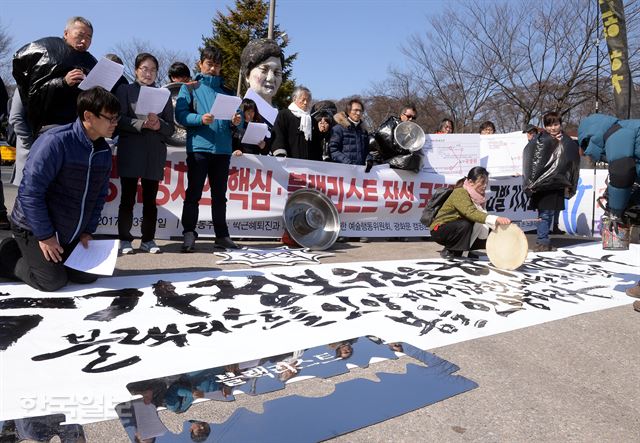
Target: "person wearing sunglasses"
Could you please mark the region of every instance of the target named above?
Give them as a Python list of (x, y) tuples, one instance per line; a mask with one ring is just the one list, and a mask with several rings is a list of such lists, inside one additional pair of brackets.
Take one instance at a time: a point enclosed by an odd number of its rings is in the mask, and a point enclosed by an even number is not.
[(80, 242), (86, 249), (96, 229), (108, 193), (112, 161), (111, 149), (105, 138), (110, 138), (117, 125), (120, 106), (118, 99), (104, 88), (95, 87), (80, 93), (78, 100), (76, 121), (47, 131), (36, 140), (27, 159), (11, 216), (13, 236), (0, 242), (0, 277), (21, 280), (32, 287), (41, 291), (56, 291), (71, 281), (77, 283), (92, 283), (98, 276), (65, 267), (64, 262)]
[(410, 104), (403, 106), (400, 116), (400, 120), (401, 122), (410, 121), (415, 121), (417, 118), (417, 111), (415, 106), (411, 104)]

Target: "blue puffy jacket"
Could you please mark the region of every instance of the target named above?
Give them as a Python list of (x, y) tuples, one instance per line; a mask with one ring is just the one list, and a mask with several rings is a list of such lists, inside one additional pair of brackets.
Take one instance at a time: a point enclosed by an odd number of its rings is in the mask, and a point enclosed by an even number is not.
[(57, 234), (59, 243), (63, 245), (71, 243), (82, 233), (92, 234), (97, 228), (99, 219), (108, 191), (112, 160), (111, 149), (105, 140), (101, 138), (92, 143), (85, 132), (81, 122), (78, 118), (75, 122), (49, 130), (37, 139), (31, 148), (11, 217), (14, 224), (33, 233), (38, 240), (45, 240)]
[(183, 84), (176, 100), (175, 111), (176, 121), (185, 127), (187, 131), (186, 147), (188, 152), (202, 152), (216, 154), (232, 154), (232, 136), (230, 120), (220, 120), (216, 119), (209, 125), (203, 125), (202, 120), (202, 115), (209, 113), (218, 93), (219, 94), (234, 95), (223, 86), (223, 77), (198, 74), (196, 76), (197, 84)]
[(344, 113), (337, 113), (334, 117), (337, 124), (331, 129), (331, 137), (329, 143), (329, 148), (332, 161), (345, 164), (364, 165), (373, 159), (369, 151), (369, 134), (363, 127), (363, 123), (356, 125), (349, 121)]
[(633, 182), (640, 183), (640, 120), (620, 120), (615, 117), (603, 114), (593, 114), (583, 120), (578, 129), (578, 141), (581, 147), (585, 150), (585, 154), (597, 161), (602, 161), (606, 160), (609, 164), (610, 180), (608, 186), (608, 207), (615, 215), (621, 215), (630, 200)]

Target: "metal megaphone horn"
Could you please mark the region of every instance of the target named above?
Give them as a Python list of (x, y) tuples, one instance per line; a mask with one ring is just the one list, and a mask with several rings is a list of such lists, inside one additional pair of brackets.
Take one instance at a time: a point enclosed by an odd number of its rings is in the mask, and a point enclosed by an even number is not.
[(332, 246), (338, 238), (340, 230), (340, 223), (337, 210), (329, 198), (320, 191), (313, 189), (299, 189), (290, 195), (285, 205), (283, 216), (286, 230), (294, 241), (301, 246), (315, 250), (325, 250)]

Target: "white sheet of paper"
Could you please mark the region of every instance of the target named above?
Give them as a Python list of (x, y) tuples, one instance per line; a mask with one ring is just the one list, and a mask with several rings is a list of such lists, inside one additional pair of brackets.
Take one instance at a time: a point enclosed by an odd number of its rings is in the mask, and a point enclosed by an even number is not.
[(145, 86), (141, 86), (139, 96), (135, 108), (135, 113), (138, 115), (147, 115), (150, 113), (160, 114), (162, 112), (168, 101), (170, 96), (170, 90), (166, 88), (157, 88)]
[(79, 243), (65, 262), (65, 266), (85, 272), (101, 275), (112, 275), (115, 268), (119, 244), (119, 240), (90, 240), (86, 250), (83, 245)]
[(268, 121), (273, 125), (278, 114), (278, 110), (265, 101), (264, 99), (253, 90), (250, 87), (245, 94), (244, 98), (253, 100), (256, 104), (259, 112), (262, 117)]
[(482, 135), (480, 138), (480, 165), (488, 169), (492, 177), (522, 175), (522, 161), (523, 151), (528, 141), (525, 134), (519, 131), (504, 134)]
[(264, 123), (260, 123), (250, 122), (246, 129), (243, 137), (240, 143), (257, 145), (259, 142), (264, 140), (268, 133), (268, 126)]
[(123, 74), (124, 66), (105, 58), (101, 58), (98, 62), (85, 78), (78, 86), (80, 90), (86, 90), (99, 85), (109, 91), (111, 90), (118, 80)]
[(239, 97), (235, 96), (226, 95), (218, 93), (210, 111), (216, 120), (231, 120), (237, 112), (242, 100)]

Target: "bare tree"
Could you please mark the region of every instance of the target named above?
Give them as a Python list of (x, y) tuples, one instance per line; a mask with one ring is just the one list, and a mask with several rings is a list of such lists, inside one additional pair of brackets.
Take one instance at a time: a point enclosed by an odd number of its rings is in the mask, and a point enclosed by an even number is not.
[(433, 31), (423, 36), (415, 34), (409, 38), (409, 42), (400, 49), (409, 60), (410, 70), (418, 85), (417, 90), (424, 95), (430, 95), (435, 99), (438, 106), (454, 121), (456, 129), (460, 132), (468, 132), (473, 130), (472, 125), (496, 87), (489, 77), (477, 72), (484, 67), (477, 60), (472, 43), (467, 39), (461, 37), (458, 30), (450, 24), (458, 20), (456, 11), (450, 10), (431, 20)]
[(180, 61), (194, 69), (196, 58), (183, 51), (177, 51), (165, 48), (154, 47), (150, 42), (133, 38), (131, 41), (119, 43), (111, 50), (123, 60), (125, 68), (124, 74), (130, 82), (135, 79), (135, 68), (134, 70), (135, 59), (138, 54), (145, 52), (152, 54), (158, 59), (159, 65), (158, 73), (156, 83), (162, 85), (169, 82), (167, 73), (170, 65), (176, 61)]
[[(430, 31), (412, 36), (402, 50), (410, 66), (406, 72), (391, 72), (388, 82), (390, 96), (400, 96), (407, 90), (403, 80), (409, 75), (414, 84), (413, 91), (417, 97), (433, 97), (439, 110), (448, 113), (462, 132), (475, 131), (479, 121), (492, 119), (501, 130), (518, 130), (526, 123), (535, 122), (544, 111), (558, 110), (567, 118), (577, 121), (593, 112), (598, 97), (601, 111), (611, 110), (611, 88), (608, 56), (605, 41), (597, 37), (602, 30), (597, 2), (591, 0), (541, 1), (534, 4), (527, 2), (491, 2), (471, 0), (456, 3), (442, 13), (430, 18)], [(640, 78), (640, 0), (628, 0), (625, 5), (631, 70)]]
[(421, 89), (418, 80), (415, 75), (393, 67), (389, 72), (389, 78), (379, 83), (374, 83), (367, 93), (367, 114), (376, 128), (391, 115), (398, 115), (402, 107), (408, 104), (413, 104), (416, 108), (418, 115), (416, 122), (428, 132), (433, 132), (437, 128), (439, 121), (450, 113), (440, 109), (437, 104), (437, 99), (425, 93), (424, 88)]
[[(11, 55), (12, 50), (13, 40), (6, 26), (0, 24), (0, 76), (5, 80), (5, 84), (13, 83), (13, 80), (11, 76)], [(10, 82), (7, 80), (11, 80)]]

